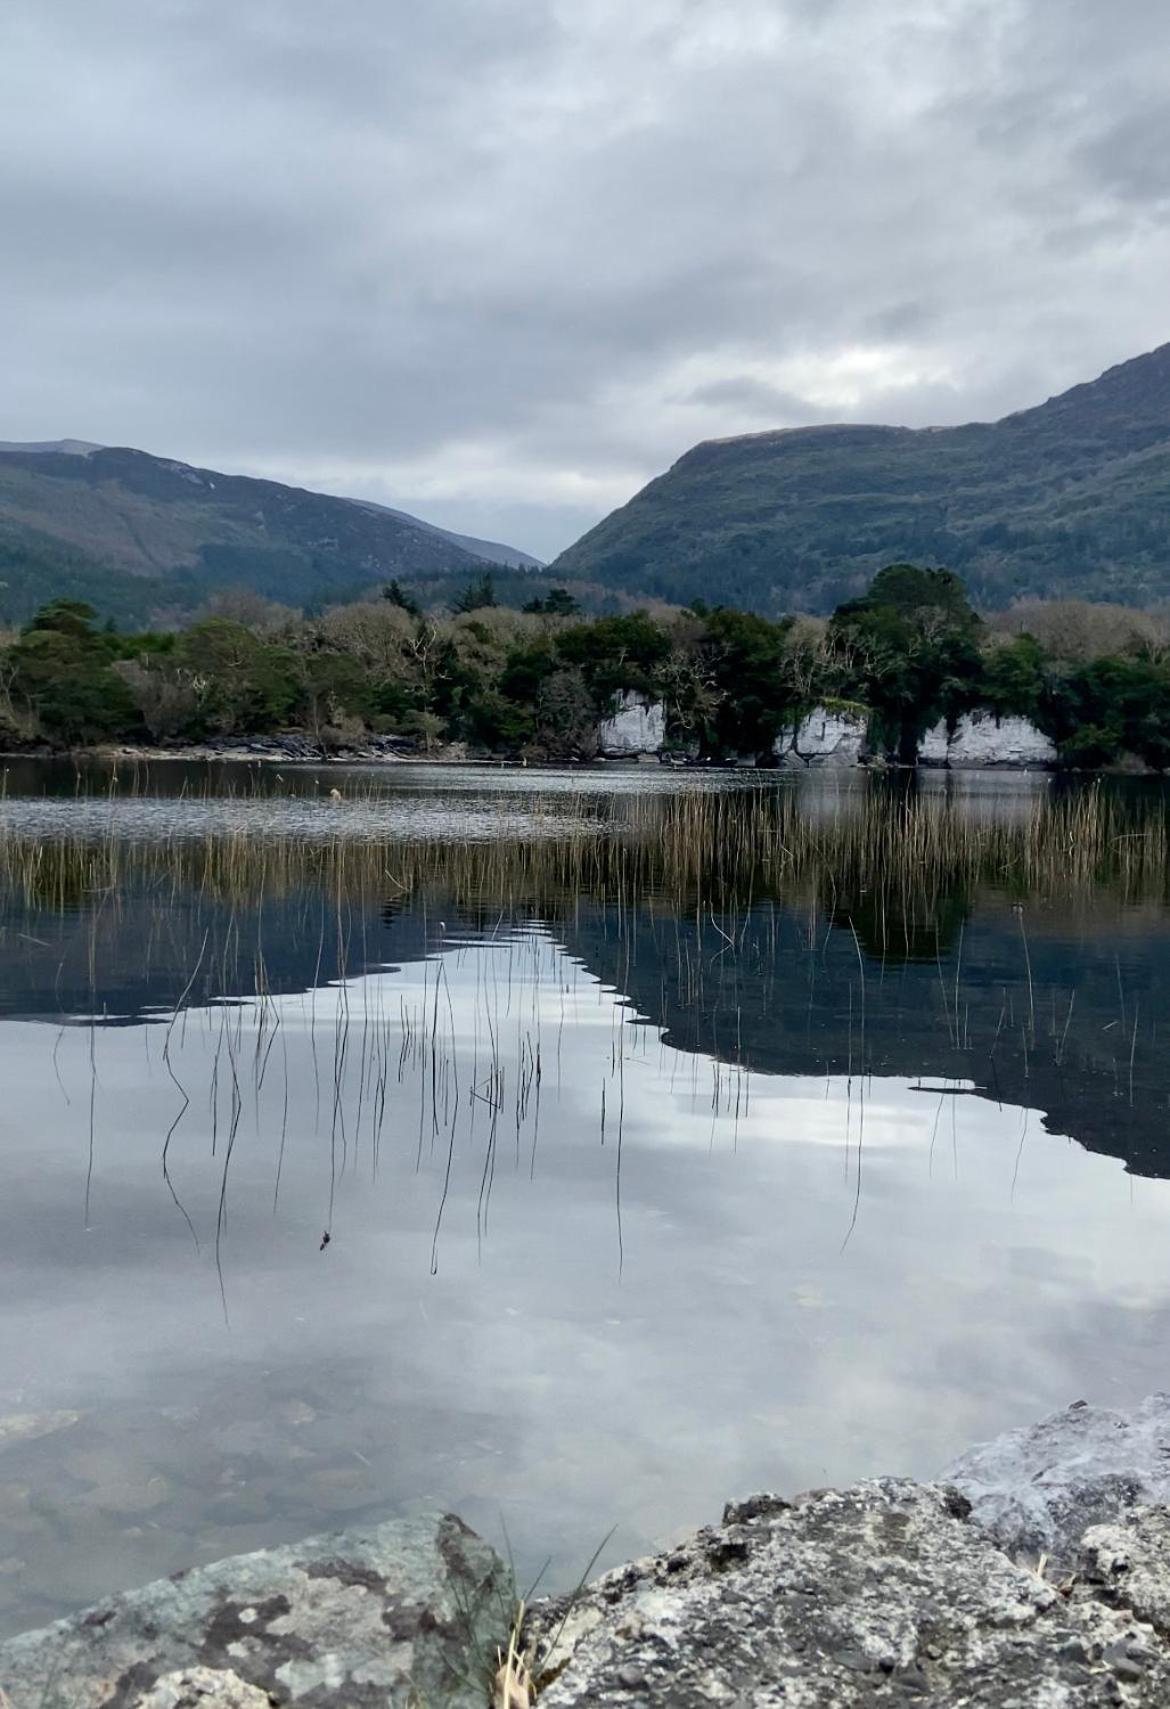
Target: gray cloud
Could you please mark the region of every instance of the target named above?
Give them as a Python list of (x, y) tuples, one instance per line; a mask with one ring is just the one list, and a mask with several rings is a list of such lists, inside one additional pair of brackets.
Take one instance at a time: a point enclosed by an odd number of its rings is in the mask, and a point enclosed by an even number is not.
[(955, 421), (1017, 409), (1170, 337), (1164, 301), (1170, 242), (1165, 116), (1170, 15), (1156, 0), (1065, 0), (662, 0), (443, 0), (424, 8), (398, 0), (259, 0), (245, 8), (216, 0), (10, 0), (0, 61), (0, 347), (6, 382), (0, 437), (81, 435), (365, 495), (551, 554), (701, 437), (823, 420)]
[(746, 416), (776, 422), (807, 414), (811, 425), (814, 419), (824, 419), (822, 414), (793, 393), (770, 384), (748, 373), (732, 374), (697, 387), (686, 396), (684, 402), (719, 409), (728, 408), (742, 412)]

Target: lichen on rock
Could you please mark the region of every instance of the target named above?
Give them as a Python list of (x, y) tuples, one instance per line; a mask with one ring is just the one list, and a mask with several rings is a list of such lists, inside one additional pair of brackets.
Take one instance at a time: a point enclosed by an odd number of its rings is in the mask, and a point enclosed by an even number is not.
[(409, 1520), (241, 1556), (148, 1585), (59, 1624), (0, 1643), (0, 1680), (14, 1709), (260, 1709), (267, 1704), (335, 1705), (353, 1709), (418, 1706), (483, 1709), (496, 1646), (506, 1634), (511, 1605), (507, 1575), (491, 1548), (452, 1515)]

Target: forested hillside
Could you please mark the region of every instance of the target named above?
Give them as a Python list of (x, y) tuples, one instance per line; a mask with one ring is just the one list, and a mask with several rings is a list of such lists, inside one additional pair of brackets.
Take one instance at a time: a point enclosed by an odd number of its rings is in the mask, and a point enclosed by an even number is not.
[(66, 440), (60, 446), (0, 448), (0, 616), (21, 621), (52, 597), (81, 598), (122, 621), (140, 624), (183, 615), (222, 587), (244, 588), (300, 608), (358, 596), (372, 586), (393, 577), (436, 588), (439, 596), (488, 562), (524, 572), (537, 561), (509, 546), (449, 533), (411, 516), (381, 506), (191, 466), (135, 450), (94, 447)]
[(553, 574), (683, 603), (699, 595), (775, 615), (794, 610), (825, 612), (860, 592), (882, 564), (905, 559), (958, 571), (981, 609), (1003, 608), (1018, 598), (1080, 598), (1142, 605), (1170, 597), (1170, 348), (1168, 344), (1042, 405), (993, 423), (923, 430), (875, 426), (825, 426), (702, 443), (563, 554), (552, 567)]

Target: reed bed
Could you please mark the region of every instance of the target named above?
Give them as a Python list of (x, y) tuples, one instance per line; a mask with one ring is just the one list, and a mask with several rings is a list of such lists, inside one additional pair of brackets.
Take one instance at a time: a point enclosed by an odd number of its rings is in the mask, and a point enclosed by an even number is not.
[(179, 819), (165, 834), (140, 839), (124, 833), (116, 803), (98, 834), (63, 828), (60, 835), (25, 834), (16, 824), (0, 828), (0, 886), (12, 901), (65, 912), (131, 887), (200, 895), (244, 908), (307, 889), (352, 903), (442, 895), (471, 910), (560, 910), (579, 900), (675, 909), (687, 914), (740, 910), (764, 899), (816, 898), (831, 908), (842, 898), (878, 893), (905, 918), (929, 917), (944, 896), (992, 889), (1014, 899), (1076, 901), (1109, 892), (1125, 903), (1166, 901), (1170, 874), (1170, 825), (1161, 800), (1133, 802), (1092, 786), (1068, 795), (1041, 796), (1010, 820), (939, 796), (845, 795), (812, 813), (802, 792), (769, 788), (640, 797), (593, 798), (567, 815), (536, 807), (522, 831), (467, 841), (456, 834), (403, 838), (363, 813), (360, 796), (321, 809), (329, 821), (311, 835), (273, 820), (187, 835)]

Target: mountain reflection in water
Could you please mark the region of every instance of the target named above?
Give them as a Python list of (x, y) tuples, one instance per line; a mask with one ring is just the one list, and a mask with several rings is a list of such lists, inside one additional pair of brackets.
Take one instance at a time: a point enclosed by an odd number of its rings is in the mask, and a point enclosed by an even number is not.
[(963, 1443), (1080, 1395), (1112, 1400), (1160, 1386), (1170, 1155), (1165, 1136), (1166, 816), (1161, 793), (997, 780), (972, 789), (650, 776), (488, 776), (344, 773), (340, 808), (324, 800), (336, 773), (234, 782), (228, 804), (154, 776), (129, 793), (62, 795), (51, 773), (11, 784), (0, 815), (5, 1300), (0, 1322), (0, 1621), (13, 1630), (162, 1571), (313, 1530), (441, 1503), (498, 1537), (502, 1514), (523, 1572), (552, 1554), (551, 1583), (569, 1583), (614, 1522), (614, 1559), (710, 1515), (730, 1494), (901, 1470), (927, 1474)]

